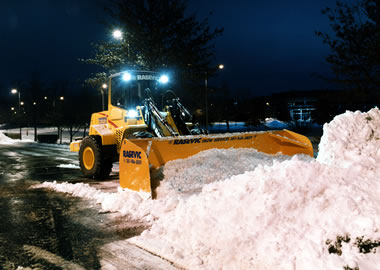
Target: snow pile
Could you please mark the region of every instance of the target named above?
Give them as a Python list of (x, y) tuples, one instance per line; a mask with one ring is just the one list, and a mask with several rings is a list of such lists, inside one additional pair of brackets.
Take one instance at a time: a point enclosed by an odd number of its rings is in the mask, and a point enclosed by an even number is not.
[[(376, 166), (379, 159), (379, 136), (380, 113), (377, 108), (366, 113), (351, 112), (335, 117), (333, 121), (325, 126), (317, 160), (309, 160), (296, 156), (291, 159), (274, 161), (267, 156), (262, 156), (267, 165), (257, 165), (258, 154), (244, 150), (207, 151), (185, 160), (179, 160), (167, 165), (163, 182), (174, 194), (153, 201), (143, 199), (136, 193), (125, 191), (106, 195), (88, 186), (46, 183), (42, 185), (83, 197), (92, 198), (106, 209), (121, 211), (132, 217), (150, 220), (153, 227), (129, 241), (189, 269), (353, 269), (357, 267), (362, 270), (377, 269), (380, 264), (380, 252), (375, 252), (380, 240), (380, 172)], [(191, 189), (200, 189), (202, 182), (208, 183), (196, 194), (177, 192), (187, 186)], [(359, 247), (365, 241), (370, 252), (366, 254), (360, 252)], [(250, 168), (250, 162), (257, 164)]]
[(0, 131), (0, 144), (12, 144), (16, 141), (14, 140), (3, 134), (4, 133)]
[(353, 267), (359, 264), (361, 269), (369, 259), (380, 265), (380, 255), (363, 256), (356, 247), (349, 243), (341, 256), (329, 253), (326, 241), (349, 234), (352, 239), (363, 236), (373, 239), (380, 239), (380, 209), (379, 182), (348, 170), (334, 168), (315, 162), (304, 162), (295, 157), (291, 160), (277, 163), (273, 166), (259, 166), (256, 170), (205, 186), (201, 194), (192, 196), (186, 200), (181, 200), (173, 211), (159, 217), (150, 230), (131, 240), (134, 243), (191, 269), (236, 269), (342, 269), (346, 265)]
[(80, 166), (76, 164), (60, 164), (56, 167), (61, 168), (65, 168), (76, 169), (80, 169)]
[(266, 118), (264, 124), (267, 127), (271, 129), (284, 129), (288, 127), (288, 124), (282, 121), (272, 118)]
[(117, 193), (109, 193), (103, 192), (95, 188), (83, 183), (69, 184), (71, 183), (59, 183), (55, 182), (45, 182), (41, 184), (32, 186), (35, 188), (49, 188), (59, 192), (68, 193), (74, 196), (93, 200), (95, 203), (100, 204), (104, 211), (118, 212), (127, 217), (134, 219), (142, 219), (146, 216), (148, 216), (152, 208), (153, 201), (148, 198), (151, 196), (143, 192), (136, 192), (119, 188)]
[[(380, 175), (373, 170), (377, 158), (379, 145), (376, 126), (380, 119), (378, 108), (366, 113), (347, 113), (337, 117), (328, 125), (324, 127), (325, 134), (321, 144), (321, 155), (316, 162), (303, 161), (296, 157), (291, 160), (269, 166), (259, 166), (256, 170), (205, 186), (200, 194), (180, 200), (176, 208), (160, 217), (150, 230), (130, 240), (134, 243), (192, 269), (342, 269), (346, 267), (365, 269), (376, 269), (376, 265), (380, 265), (380, 255), (373, 253), (366, 254), (360, 253), (357, 242), (361, 237), (375, 242), (380, 239)], [(337, 237), (349, 237), (351, 241), (336, 243)], [(345, 151), (350, 151), (349, 155), (339, 155)], [(334, 244), (338, 251), (332, 254)]]
[(324, 132), (319, 145), (319, 151), (317, 159), (319, 162), (344, 168), (354, 167), (358, 171), (362, 171), (367, 174), (370, 170), (379, 175), (378, 166), (380, 162), (380, 111), (377, 107), (366, 113), (362, 113), (358, 111), (354, 112), (347, 112), (341, 115), (335, 117), (331, 123), (325, 124), (323, 128)]
[[(157, 193), (168, 196), (164, 190), (187, 192), (196, 191), (200, 191), (204, 185), (217, 181), (223, 180), (232, 176), (244, 173), (244, 172), (254, 170), (259, 164), (272, 165), (275, 160), (282, 161), (287, 160), (291, 157), (283, 155), (269, 155), (259, 152), (254, 149), (210, 149), (212, 150), (202, 152), (186, 159), (173, 161), (166, 163), (163, 172), (165, 177), (158, 189)], [(305, 160), (310, 157), (304, 156)]]
[[(164, 177), (157, 191), (159, 199), (152, 201), (147, 194), (143, 192), (139, 193), (128, 190), (119, 188), (118, 193), (113, 193), (103, 192), (87, 184), (80, 183), (72, 184), (68, 183), (46, 182), (39, 185), (35, 185), (34, 188), (49, 188), (57, 191), (71, 194), (75, 196), (94, 200), (96, 203), (100, 204), (104, 211), (118, 212), (131, 218), (138, 219), (144, 218), (145, 221), (149, 223), (159, 217), (159, 213), (168, 211), (175, 207), (178, 202), (180, 196), (191, 194), (195, 192), (200, 192), (203, 186), (214, 181), (224, 180), (230, 176), (242, 174), (247, 171), (252, 170), (260, 164), (272, 165), (275, 160), (281, 161), (290, 159), (290, 156), (278, 155), (269, 155), (257, 151), (253, 149), (213, 149), (211, 150), (202, 152), (186, 159), (180, 159), (173, 161), (167, 163), (163, 171)], [(308, 160), (312, 158), (303, 155), (299, 157)], [(71, 167), (61, 164), (57, 166), (66, 168)]]

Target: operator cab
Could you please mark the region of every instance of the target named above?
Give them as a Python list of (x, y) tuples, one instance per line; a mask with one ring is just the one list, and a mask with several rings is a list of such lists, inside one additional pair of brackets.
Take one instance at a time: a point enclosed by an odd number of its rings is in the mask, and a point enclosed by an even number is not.
[(137, 106), (143, 106), (145, 98), (151, 98), (154, 100), (158, 101), (159, 97), (167, 90), (166, 87), (169, 80), (167, 75), (160, 74), (156, 72), (144, 71), (128, 71), (115, 74), (111, 76), (111, 84), (112, 88), (111, 93), (111, 105), (124, 109), (128, 111), (135, 110)]

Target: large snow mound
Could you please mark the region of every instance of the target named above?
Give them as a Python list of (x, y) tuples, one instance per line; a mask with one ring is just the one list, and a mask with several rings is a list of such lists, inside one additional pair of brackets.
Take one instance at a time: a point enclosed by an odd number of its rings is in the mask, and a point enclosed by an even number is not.
[[(335, 168), (315, 162), (302, 161), (297, 158), (270, 166), (259, 166), (255, 171), (232, 177), (226, 181), (216, 182), (204, 187), (201, 194), (192, 196), (186, 200), (180, 199), (177, 206), (170, 212), (163, 213), (149, 230), (130, 241), (153, 252), (162, 255), (191, 269), (342, 269), (346, 265), (362, 267), (370, 258), (364, 256), (350, 242), (341, 256), (329, 254), (327, 240), (335, 240), (337, 236), (349, 234), (352, 239), (363, 236), (373, 239), (380, 239), (380, 191), (380, 182), (376, 179), (370, 179), (365, 175), (353, 173), (349, 170)], [(376, 262), (380, 264), (380, 254), (371, 255)]]
[[(141, 235), (128, 241), (170, 260), (187, 269), (346, 269), (358, 267), (362, 270), (377, 269), (380, 264), (380, 254), (375, 248), (368, 254), (361, 253), (357, 243), (360, 238), (377, 242), (380, 238), (380, 173), (376, 165), (379, 161), (379, 136), (380, 113), (377, 108), (366, 113), (347, 112), (334, 118), (330, 123), (325, 125), (317, 160), (296, 156), (290, 159), (264, 155), (241, 149), (232, 149), (220, 151), (206, 151), (193, 157), (168, 164), (164, 171), (163, 186), (173, 193), (156, 200), (148, 200), (136, 193), (120, 190), (116, 193), (106, 194), (83, 184), (78, 185), (47, 183), (43, 185), (95, 200), (105, 209), (119, 211), (129, 218), (141, 218), (153, 225)], [(343, 237), (347, 240), (335, 243), (338, 237)], [(187, 188), (190, 192), (179, 192)], [(264, 163), (258, 166), (260, 158)]]
[(353, 112), (348, 111), (345, 113), (337, 116), (329, 123), (324, 125), (323, 130), (323, 134), (319, 146), (319, 151), (317, 159), (319, 162), (344, 168), (355, 167), (358, 171), (363, 170), (363, 173), (373, 170), (378, 172), (378, 165), (380, 162), (380, 111), (377, 107), (365, 113), (359, 111)]

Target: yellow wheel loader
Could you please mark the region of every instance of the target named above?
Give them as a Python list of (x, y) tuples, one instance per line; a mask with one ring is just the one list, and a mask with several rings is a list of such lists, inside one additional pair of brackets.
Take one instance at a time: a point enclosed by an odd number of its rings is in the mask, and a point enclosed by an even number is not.
[(218, 148), (253, 148), (269, 154), (281, 153), (286, 155), (303, 154), (313, 156), (313, 148), (308, 138), (288, 130), (210, 135), (206, 134), (197, 124), (192, 122), (192, 116), (175, 95), (161, 110), (155, 105), (160, 97), (163, 101), (166, 94), (174, 95), (172, 91), (166, 89), (169, 81), (168, 76), (149, 71), (136, 71), (121, 72), (110, 76), (108, 87), (108, 110), (92, 114), (89, 132), (89, 136), (80, 141), (76, 141), (70, 144), (70, 150), (79, 152), (80, 167), (84, 176), (90, 178), (106, 178), (110, 173), (113, 162), (119, 161), (119, 175), (121, 187), (138, 191), (151, 192), (150, 170), (159, 168), (167, 162), (172, 160), (186, 158), (207, 149)]

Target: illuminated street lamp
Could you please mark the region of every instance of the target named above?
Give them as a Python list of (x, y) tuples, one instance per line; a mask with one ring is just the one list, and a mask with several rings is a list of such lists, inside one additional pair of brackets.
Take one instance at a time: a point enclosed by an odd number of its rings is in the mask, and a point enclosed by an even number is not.
[(18, 89), (13, 88), (11, 91), (12, 94), (18, 94), (18, 105), (20, 111), (21, 100), (20, 102), (21, 92), (21, 91), (16, 90)]
[[(19, 113), (21, 113), (21, 109), (20, 106), (23, 105), (23, 102), (21, 102), (21, 91), (14, 88), (12, 90), (11, 88), (11, 93), (14, 94), (18, 94), (18, 107)], [(21, 121), (20, 123), (20, 132), (19, 130), (20, 136), (20, 141), (22, 138), (22, 134)]]
[(121, 40), (123, 36), (123, 34), (121, 30), (117, 29), (113, 31), (113, 37), (116, 39)]
[[(124, 34), (121, 30), (117, 29), (115, 30), (114, 30), (112, 34), (114, 39), (118, 40), (123, 42), (124, 41), (123, 38)], [(129, 51), (130, 51), (129, 46), (129, 42), (126, 42), (127, 48), (127, 53), (128, 59), (130, 54)]]
[(59, 96), (61, 97), (54, 98), (52, 104), (53, 104), (53, 108), (55, 108), (56, 102), (57, 100), (64, 101), (64, 96)]

